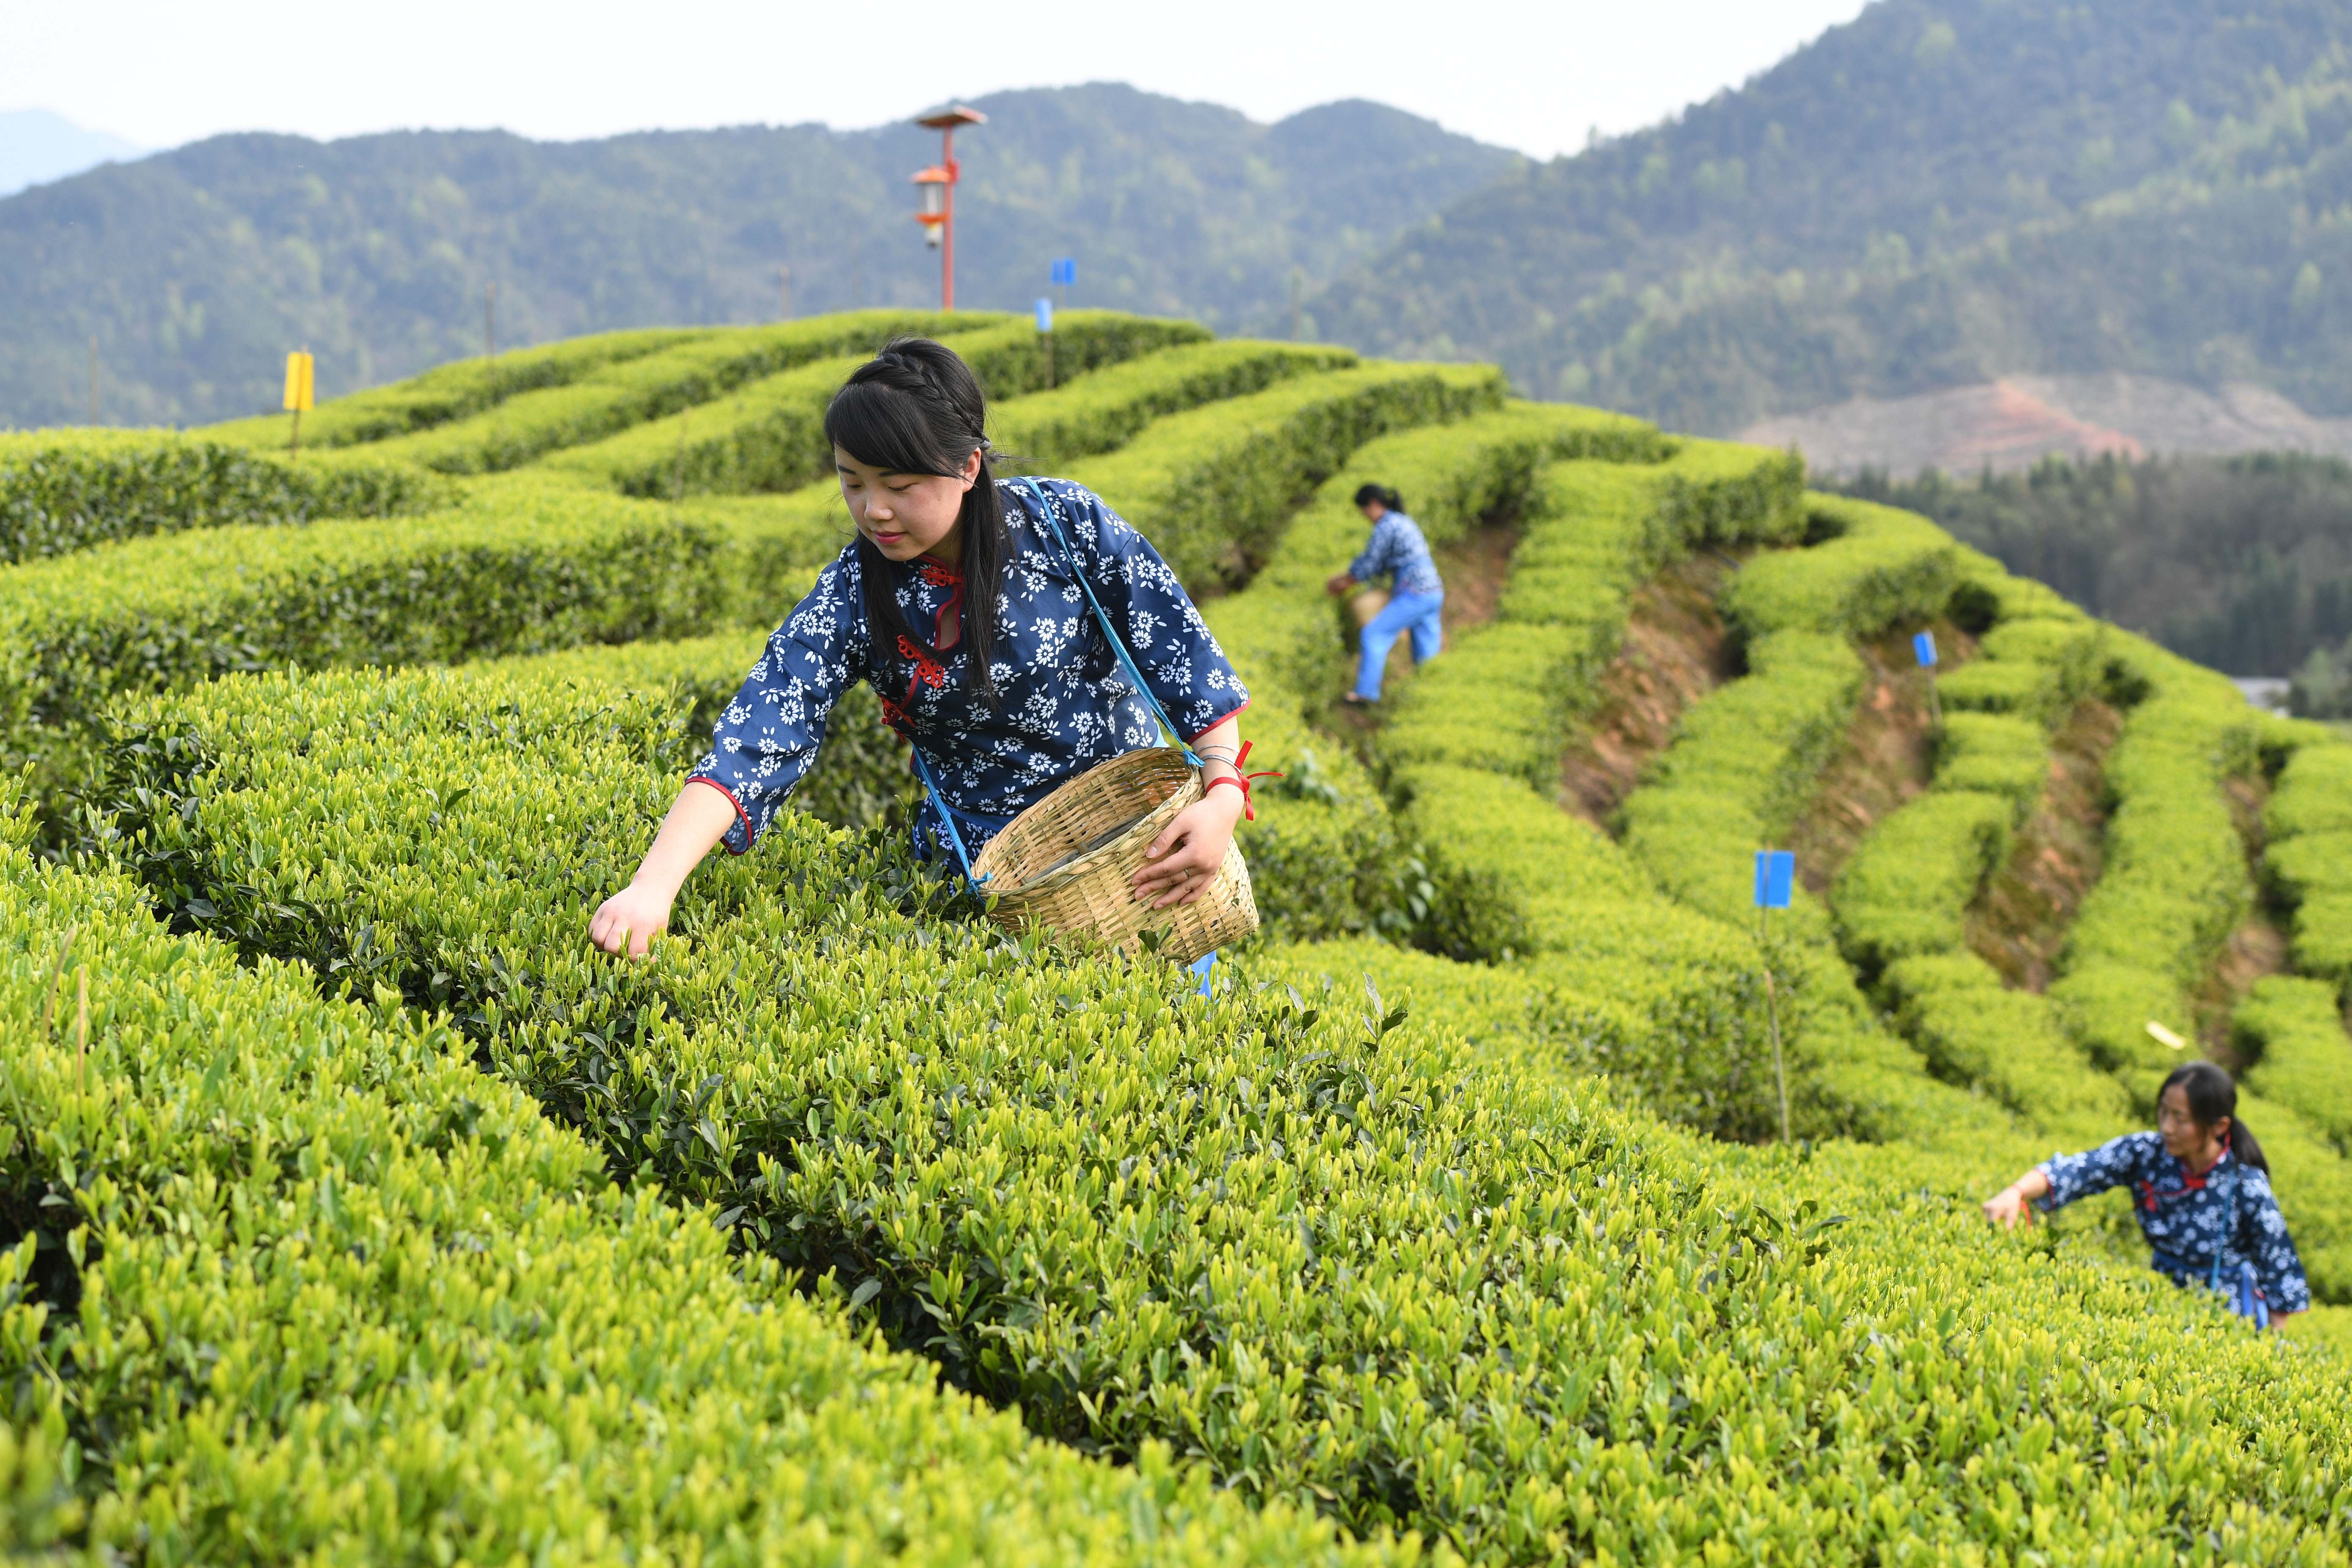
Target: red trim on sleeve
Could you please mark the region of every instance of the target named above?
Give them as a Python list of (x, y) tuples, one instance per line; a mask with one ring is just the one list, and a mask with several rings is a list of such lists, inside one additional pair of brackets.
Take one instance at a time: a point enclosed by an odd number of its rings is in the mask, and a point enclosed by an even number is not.
[[(755, 833), (748, 816), (739, 800), (730, 789), (712, 779), (698, 774), (688, 777), (688, 784), (700, 784), (721, 794), (733, 807), (744, 828), (747, 850), (751, 846)], [(729, 853), (733, 854), (744, 853), (730, 847)]]
[(1188, 744), (1197, 741), (1212, 730), (1227, 721), (1237, 717), (1250, 707), (1254, 699), (1245, 699), (1242, 704), (1213, 721), (1187, 738)]

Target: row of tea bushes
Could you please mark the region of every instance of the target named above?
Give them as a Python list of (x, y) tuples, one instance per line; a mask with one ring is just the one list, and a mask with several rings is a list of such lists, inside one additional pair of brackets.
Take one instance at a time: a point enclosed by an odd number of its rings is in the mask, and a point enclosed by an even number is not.
[[(636, 423), (606, 438), (550, 455), (548, 469), (640, 497), (789, 489), (832, 475), (834, 462), (823, 435), (824, 411), (844, 382), (869, 355), (864, 350), (811, 362), (738, 386), (730, 395)], [(1054, 374), (1079, 378), (1070, 394), (1088, 387), (1087, 370), (1135, 361), (1149, 366), (1172, 345), (1200, 345), (1201, 330), (1190, 323), (1094, 310), (1068, 312), (1056, 323)], [(1024, 407), (1046, 384), (1045, 354), (1040, 336), (1027, 321), (1015, 321), (940, 337), (969, 364), (992, 400), (1007, 412)], [(1159, 384), (1163, 400), (1175, 402), (1184, 386), (1213, 394), (1215, 383), (1184, 375), (1151, 377), (1148, 373), (1136, 379)], [(1147, 423), (1149, 416), (1123, 421), (1118, 439), (1123, 440)]]
[(2331, 1561), (2352, 1453), (2330, 1408), (2336, 1373), (2184, 1296), (1986, 1236), (1972, 1215), (1882, 1172), (1865, 1184), (1795, 1153), (1698, 1152), (1664, 1131), (1485, 1065), (1460, 1040), (1347, 988), (1188, 994), (1181, 975), (1012, 945), (955, 912), (956, 894), (876, 850), (783, 817), (753, 855), (704, 867), (653, 962), (615, 965), (582, 951), (586, 911), (633, 860), (675, 784), (667, 709), (604, 689), (480, 670), (259, 679), (206, 688), (152, 709), (136, 763), (148, 795), (123, 848), (181, 919), (316, 963), (334, 983), (441, 995), (497, 1069), (601, 1145), (612, 1164), (716, 1208), (745, 1253), (810, 1272), (963, 1384), (1019, 1406), (1034, 1429), (1122, 1457), (1162, 1439), (1251, 1500), (1309, 1499), (1351, 1529), (1400, 1521), (1479, 1559), (1678, 1561), (1729, 1538), (1782, 1555), (2126, 1552), (2178, 1525), (2241, 1555)]
[(1423, 765), (1464, 766), (1517, 776), (1547, 795), (1554, 788), (1568, 734), (1620, 644), (1634, 589), (1668, 561), (1699, 546), (1792, 538), (1802, 523), (1795, 503), (1802, 466), (1786, 454), (1715, 442), (1685, 441), (1664, 461), (1640, 466), (1589, 459), (1549, 468), (1527, 505), (1524, 534), (1516, 548), (1496, 621), (1465, 633), (1453, 652), (1401, 692), (1381, 742), (1382, 754), (1405, 785)]
[(1118, 449), (1155, 419), (1258, 393), (1280, 382), (1310, 373), (1350, 368), (1360, 362), (1355, 353), (1342, 348), (1243, 339), (1185, 344), (1099, 369), (1070, 361), (1060, 335), (1063, 324), (1078, 317), (1068, 312), (1056, 318), (1052, 388), (992, 408), (992, 440), (1001, 455), (998, 469), (1054, 473), (1057, 466)]
[[(1699, 545), (1798, 537), (1798, 471), (1781, 453), (1691, 442), (1652, 468), (1571, 461), (1548, 468), (1531, 498), (1497, 624), (1478, 629), (1416, 678), (1381, 743), (1416, 835), (1427, 847), (1438, 899), (1430, 940), (1453, 958), (1508, 963), (1498, 987), (1538, 986), (1558, 1014), (1619, 1021), (1555, 1056), (1564, 1062), (1610, 1058), (1611, 1070), (1659, 1110), (1720, 1136), (1759, 1138), (1778, 1131), (1764, 989), (1767, 955), (1740, 927), (1665, 900), (1626, 851), (1553, 803), (1550, 780), (1570, 721), (1622, 637), (1633, 588), (1674, 556)], [(1944, 1092), (1898, 1044), (1868, 1028), (1840, 965), (1782, 945), (1775, 949), (1788, 1031), (1792, 1121), (1806, 1132), (1845, 1131), (1881, 1135), (1952, 1117)], [(1739, 844), (1731, 870), (1744, 873), (1753, 844)], [(1540, 794), (1528, 784), (1542, 757)]]
[(2335, 988), (2328, 982), (2298, 977), (2271, 976), (2257, 981), (2231, 1016), (2231, 1037), (2241, 1058), (2253, 1064), (2245, 1082), (2267, 1100), (2286, 1107), (2330, 1142), (2339, 1152), (2352, 1158), (2352, 1041), (2347, 1041)]
[(363, 455), (257, 453), (218, 440), (163, 431), (70, 431), (0, 435), (0, 564), (68, 554), (99, 544), (156, 533), (240, 524), (303, 524), (323, 517), (383, 517), (419, 511), (449, 500), (452, 486), (431, 474)]
[(698, 633), (723, 620), (733, 589), (726, 575), (734, 519), (603, 497), (533, 476), (514, 476), (475, 488), (456, 509), (404, 521), (396, 531), (370, 521), (327, 522), (300, 529), (232, 527), (159, 537), (0, 572), (0, 763), (12, 771), (32, 763), (43, 792), (68, 786), (79, 775), (89, 726), (117, 693), (168, 689), (225, 673), (283, 665), (436, 662), (583, 643)]
[[(702, 633), (746, 619), (776, 624), (846, 533), (836, 489), (824, 483), (780, 497), (698, 498), (674, 507), (598, 493), (535, 470), (472, 481), (457, 506), (387, 529), (357, 521), (298, 529), (219, 528), (0, 571), (0, 764), (36, 764), (44, 794), (67, 787), (79, 773), (88, 725), (116, 692), (161, 690), (219, 674), (282, 665), (416, 664)], [(1244, 411), (1219, 423), (1189, 414), (1150, 425), (1137, 443), (1146, 462), (1164, 447), (1163, 463), (1303, 479), (1345, 458), (1351, 439), (1454, 412), (1488, 397), (1494, 372), (1373, 367), (1305, 377), (1225, 407)], [(1214, 530), (1265, 527), (1259, 515), (1191, 516), (1192, 552), (1207, 556)], [(1274, 422), (1248, 412), (1263, 397), (1286, 395), (1284, 419)]]
[(938, 1388), (930, 1364), (859, 1346), (835, 1312), (798, 1296), (772, 1260), (731, 1254), (709, 1209), (610, 1185), (598, 1151), (473, 1063), (444, 1023), (420, 1024), (386, 1000), (320, 1002), (305, 973), (162, 927), (121, 879), (37, 865), (16, 821), (0, 850), (0, 1033), (9, 1040), (0, 1117), (0, 1198), (17, 1240), (0, 1254), (0, 1371), (18, 1428), (0, 1440), (0, 1544), (16, 1551), (68, 1545), (94, 1563), (705, 1562), (924, 1559), (1185, 1563), (1351, 1561), (1327, 1526), (1278, 1504), (1251, 1512), (1150, 1447), (1120, 1470), (1024, 1436), (1017, 1420)]
[(1950, 536), (1917, 514), (1842, 497), (1809, 492), (1804, 499), (1806, 551), (1801, 554), (1764, 554), (1749, 560), (1722, 595), (1722, 611), (1732, 626), (1752, 637), (1791, 628), (1848, 637), (1870, 636), (1884, 627), (1941, 614), (1952, 595), (1959, 563), (1959, 548)]
[(1108, 499), (1124, 518), (1149, 537), (1181, 579), (1194, 587), (1245, 582), (1265, 561), (1299, 500), (1330, 477), (1366, 442), (1395, 431), (1447, 422), (1501, 407), (1508, 384), (1494, 366), (1369, 362), (1356, 367), (1297, 377), (1258, 393), (1159, 419), (1118, 452), (1077, 464), (1063, 473)]
[(2265, 874), (2273, 896), (2293, 910), (2293, 954), (2298, 973), (2327, 979), (2342, 995), (2352, 984), (2352, 746), (2313, 744), (2296, 748), (2283, 767), (2265, 811)]
[[(449, 423), (480, 412), (519, 394), (562, 385), (600, 370), (710, 335), (724, 329), (667, 328), (629, 330), (585, 336), (482, 359), (453, 361), (399, 382), (332, 398), (303, 416), (303, 444), (330, 448), (377, 442)], [(272, 413), (204, 427), (207, 437), (258, 449), (288, 446), (292, 434), (290, 415)]]
[(785, 324), (706, 331), (655, 352), (612, 362), (561, 383), (509, 395), (466, 417), (374, 443), (379, 454), (449, 474), (481, 474), (520, 467), (552, 450), (581, 445), (723, 395), (741, 384), (816, 360), (874, 351), (894, 335), (985, 329), (1006, 321), (1001, 314), (871, 310), (824, 316)]
[(1351, 499), (1361, 484), (1377, 483), (1398, 491), (1433, 544), (1440, 549), (1466, 538), (1484, 518), (1519, 511), (1541, 466), (1576, 455), (1654, 461), (1667, 447), (1652, 426), (1589, 409), (1516, 403), (1454, 423), (1385, 436), (1360, 447), (1290, 521), (1264, 566), (1243, 591), (1206, 602), (1203, 616), (1254, 694), (1245, 726), (1258, 759), (1288, 775), (1260, 789), (1272, 806), (1242, 831), (1269, 935), (1310, 941), (1370, 931), (1392, 939), (1426, 931), (1436, 896), (1419, 847), (1405, 838), (1376, 782), (1348, 749), (1308, 727), (1346, 682), (1353, 662), (1342, 610), (1325, 591), (1325, 581), (1360, 551), (1368, 526)]

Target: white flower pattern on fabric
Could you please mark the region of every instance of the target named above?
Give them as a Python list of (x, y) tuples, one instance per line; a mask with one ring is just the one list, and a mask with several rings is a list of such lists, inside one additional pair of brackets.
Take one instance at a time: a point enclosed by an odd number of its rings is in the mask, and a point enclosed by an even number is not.
[[(2120, 1137), (2085, 1153), (2055, 1155), (2037, 1167), (2053, 1185), (2050, 1194), (2035, 1202), (2046, 1211), (2121, 1185), (2132, 1189), (2135, 1216), (2158, 1258), (2153, 1266), (2180, 1285), (2205, 1285), (2218, 1248), (2225, 1289), (2234, 1285), (2239, 1262), (2251, 1262), (2264, 1300), (2272, 1312), (2301, 1312), (2312, 1304), (2309, 1287), (2267, 1176), (2226, 1152), (2215, 1166), (2198, 1175), (2165, 1149), (2160, 1133), (2144, 1131)], [(2225, 1236), (2233, 1184), (2237, 1184), (2235, 1233)]]
[[(1051, 532), (1043, 526), (1029, 483), (999, 481), (1011, 547), (998, 612), (993, 702), (974, 688), (965, 646), (909, 659), (900, 648), (877, 648), (865, 616), (860, 558), (854, 543), (822, 571), (814, 589), (786, 618), (715, 727), (712, 746), (689, 773), (725, 791), (739, 812), (724, 840), (730, 853), (745, 853), (808, 771), (838, 700), (857, 679), (874, 685), (895, 728), (920, 746), (971, 854), (1021, 811), (1097, 762), (1160, 742), (1150, 708), (1130, 687)], [(1083, 486), (1066, 480), (1040, 480), (1071, 551), (1159, 701), (1189, 741), (1246, 707), (1249, 696), (1175, 575), (1148, 542)], [(892, 564), (894, 595), (915, 628), (933, 628), (961, 581), (934, 566)], [(917, 839), (937, 841), (940, 828), (926, 803)]]

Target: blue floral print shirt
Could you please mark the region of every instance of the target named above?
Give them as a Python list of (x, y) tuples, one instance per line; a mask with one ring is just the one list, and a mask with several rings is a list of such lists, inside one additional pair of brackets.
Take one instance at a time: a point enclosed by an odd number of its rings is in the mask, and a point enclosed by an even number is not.
[[(2273, 1312), (2298, 1312), (2311, 1306), (2309, 1287), (2266, 1174), (2226, 1152), (2214, 1165), (2199, 1173), (2165, 1150), (2160, 1133), (2145, 1131), (2121, 1137), (2084, 1153), (2054, 1156), (2038, 1167), (2051, 1182), (2053, 1191), (2036, 1204), (2046, 1211), (2117, 1186), (2127, 1186), (2133, 1194), (2135, 1215), (2156, 1255), (2153, 1266), (2178, 1283), (2203, 1285), (2209, 1279), (2217, 1247), (2221, 1251), (2221, 1279), (2225, 1290), (2235, 1284), (2240, 1261), (2251, 1262), (2265, 1302)], [(2235, 1187), (2235, 1225), (2228, 1224)]]
[(1375, 522), (1366, 548), (1349, 567), (1349, 576), (1369, 584), (1383, 574), (1393, 574), (1394, 594), (1430, 596), (1443, 593), (1443, 584), (1425, 540), (1416, 522), (1408, 514), (1391, 509)]
[[(963, 639), (946, 650), (906, 641), (878, 648), (865, 613), (860, 554), (855, 542), (821, 573), (814, 587), (778, 629), (715, 727), (713, 746), (689, 774), (727, 793), (739, 813), (724, 841), (732, 853), (747, 851), (812, 764), (836, 701), (860, 678), (874, 685), (890, 725), (919, 748), (971, 855), (1023, 810), (1095, 763), (1161, 742), (1151, 710), (1127, 680), (1027, 481), (999, 481), (1011, 547), (997, 609), (993, 700), (975, 688)], [(1244, 709), (1249, 696), (1177, 578), (1149, 542), (1080, 484), (1038, 480), (1082, 571), (1155, 696), (1188, 741)], [(922, 560), (888, 565), (908, 624), (936, 644), (941, 612), (962, 600), (961, 575)], [(934, 808), (926, 803), (916, 838), (943, 845)]]

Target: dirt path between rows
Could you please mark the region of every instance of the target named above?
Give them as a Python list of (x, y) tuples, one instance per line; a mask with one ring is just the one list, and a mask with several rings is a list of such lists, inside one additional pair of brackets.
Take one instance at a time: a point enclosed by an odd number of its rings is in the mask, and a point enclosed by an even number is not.
[[(1863, 840), (1885, 816), (1927, 789), (1933, 772), (1933, 742), (1926, 675), (1917, 668), (1910, 637), (1920, 626), (1910, 626), (1854, 644), (1866, 667), (1865, 683), (1844, 742), (1822, 773), (1810, 802), (1787, 837), (1804, 886), (1817, 894), (1824, 893)], [(1932, 630), (1945, 668), (1966, 664), (1977, 655), (1976, 641), (1949, 623), (1939, 619), (1923, 628)]]
[(2049, 773), (2038, 805), (2014, 837), (2010, 858), (1981, 891), (1968, 914), (1967, 942), (2012, 987), (2040, 994), (2056, 977), (2056, 963), (2075, 914), (2102, 872), (2105, 822), (2104, 761), (2123, 729), (2123, 715), (2095, 697), (2079, 702), (2052, 737)]
[(1741, 672), (1716, 605), (1717, 595), (1734, 568), (1724, 559), (1701, 553), (1670, 566), (1634, 594), (1622, 647), (1601, 678), (1599, 704), (1562, 758), (1559, 800), (1565, 810), (1611, 832), (1614, 812), (1638, 783), (1643, 768), (1673, 741), (1682, 714), (1690, 705)]

